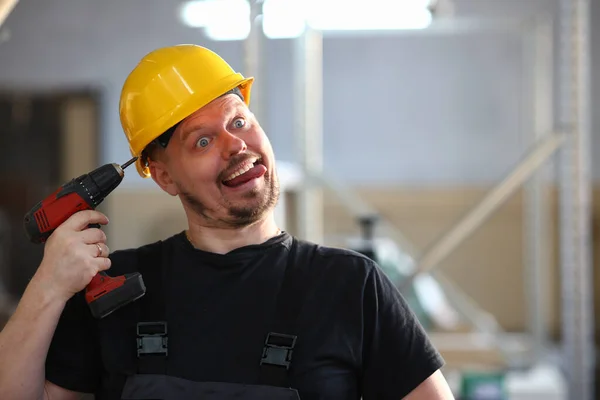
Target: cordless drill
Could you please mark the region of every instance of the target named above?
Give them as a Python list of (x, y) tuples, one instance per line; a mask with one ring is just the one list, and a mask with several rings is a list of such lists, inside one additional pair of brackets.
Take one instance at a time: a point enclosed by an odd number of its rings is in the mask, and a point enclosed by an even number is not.
[[(63, 185), (45, 199), (34, 206), (24, 217), (24, 227), (30, 241), (34, 243), (44, 243), (52, 233), (59, 226), (75, 213), (84, 210), (95, 209), (121, 182), (124, 176), (124, 169), (137, 160), (137, 156), (121, 166), (114, 163), (104, 165), (87, 174), (82, 175)], [(97, 319), (103, 318), (125, 305), (131, 303), (144, 295), (146, 290), (143, 280), (140, 273), (133, 273), (115, 277), (110, 277), (104, 272), (99, 272), (91, 281), (86, 288), (85, 297), (92, 314)], [(96, 224), (92, 227), (101, 227)]]

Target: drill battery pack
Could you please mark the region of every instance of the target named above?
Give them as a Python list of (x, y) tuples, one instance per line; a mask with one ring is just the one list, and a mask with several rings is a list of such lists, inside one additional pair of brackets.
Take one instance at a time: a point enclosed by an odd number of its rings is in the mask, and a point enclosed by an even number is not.
[(86, 290), (86, 300), (93, 316), (98, 319), (104, 318), (116, 310), (144, 296), (146, 289), (141, 274), (136, 272), (113, 278), (102, 273), (102, 280), (100, 285), (94, 285), (93, 289)]

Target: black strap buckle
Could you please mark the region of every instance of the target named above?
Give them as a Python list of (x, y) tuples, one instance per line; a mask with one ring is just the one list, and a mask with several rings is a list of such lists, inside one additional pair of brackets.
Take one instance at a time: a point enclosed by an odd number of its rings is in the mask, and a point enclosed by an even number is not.
[(267, 336), (264, 347), (260, 364), (266, 364), (284, 367), (285, 369), (289, 369), (293, 350), (298, 336), (270, 332)]
[(161, 355), (168, 356), (167, 322), (141, 322), (137, 324), (137, 352), (138, 358), (145, 355)]

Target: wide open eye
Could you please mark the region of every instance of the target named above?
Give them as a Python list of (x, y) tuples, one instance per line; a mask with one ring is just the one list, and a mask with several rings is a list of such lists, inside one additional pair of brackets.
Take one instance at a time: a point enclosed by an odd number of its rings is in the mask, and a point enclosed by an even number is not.
[(246, 121), (242, 118), (238, 118), (234, 120), (233, 125), (236, 129), (240, 129), (246, 125)]
[(209, 145), (211, 141), (211, 139), (210, 137), (202, 136), (204, 137), (200, 137), (196, 143), (196, 147), (204, 148), (205, 147)]

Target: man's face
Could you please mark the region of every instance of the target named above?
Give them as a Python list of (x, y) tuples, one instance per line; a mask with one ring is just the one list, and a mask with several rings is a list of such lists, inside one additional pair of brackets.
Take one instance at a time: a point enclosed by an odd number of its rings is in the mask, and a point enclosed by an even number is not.
[(216, 227), (243, 227), (258, 221), (274, 208), (279, 196), (279, 184), (275, 169), (275, 162), (272, 148), (268, 139), (258, 122), (242, 100), (236, 95), (228, 95), (215, 100), (190, 116), (180, 124), (171, 139), (160, 161), (151, 161), (150, 166), (154, 180), (167, 192), (172, 195), (179, 195), (182, 202), (188, 211), (193, 211), (201, 220), (203, 224)]

